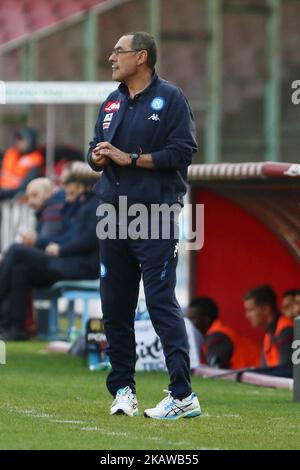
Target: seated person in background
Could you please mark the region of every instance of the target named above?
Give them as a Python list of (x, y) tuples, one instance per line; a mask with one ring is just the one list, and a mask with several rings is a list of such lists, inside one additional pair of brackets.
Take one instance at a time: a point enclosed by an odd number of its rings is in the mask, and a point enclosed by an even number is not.
[[(78, 211), (80, 204), (79, 198), (86, 188), (80, 181), (75, 181), (71, 178), (64, 183), (64, 188), (54, 193), (54, 187), (49, 178), (38, 178), (29, 183), (26, 191), (27, 203), (36, 213), (37, 222), (36, 231), (32, 230), (24, 233), (20, 235), (18, 243), (13, 243), (5, 253), (1, 255), (0, 264), (0, 271), (5, 268), (3, 263), (7, 264), (13, 262), (14, 258), (14, 250), (20, 251), (19, 243), (44, 250), (50, 242), (66, 242), (72, 238), (73, 234), (72, 221)], [(9, 269), (6, 265), (5, 269)]]
[(80, 200), (81, 196), (87, 189), (86, 185), (74, 177), (69, 175), (68, 178), (63, 181), (63, 190), (59, 191), (60, 194), (64, 194), (64, 203), (60, 211), (60, 215), (61, 219), (60, 224), (60, 228), (54, 233), (47, 233), (47, 226), (42, 230), (37, 239), (35, 245), (36, 247), (44, 250), (51, 243), (62, 243), (66, 242), (72, 238), (74, 229), (73, 222), (79, 209), (81, 203)]
[(37, 134), (36, 130), (25, 127), (19, 130), (15, 138), (15, 145), (7, 150), (4, 155), (1, 166), (0, 179), (0, 200), (13, 198), (18, 192), (24, 192), (28, 183), (35, 178), (42, 176), (44, 169), (44, 158), (42, 153), (37, 147)]
[(294, 309), (295, 297), (297, 295), (297, 291), (300, 295), (300, 289), (291, 289), (284, 292), (281, 306), (281, 310), (282, 314), (291, 319), (294, 315), (293, 314)]
[(244, 296), (244, 302), (245, 314), (252, 327), (256, 328), (260, 327), (264, 329), (265, 333), (261, 358), (261, 368), (260, 372), (272, 375), (276, 375), (288, 377), (292, 375), (292, 364), (291, 359), (292, 351), (291, 346), (293, 339), (293, 321), (279, 313), (277, 306), (277, 301), (276, 294), (270, 285), (261, 285), (249, 291)]
[(204, 358), (207, 364), (212, 367), (231, 369), (239, 369), (258, 365), (259, 355), (257, 345), (250, 340), (239, 335), (230, 327), (222, 322), (219, 318), (218, 308), (215, 302), (210, 297), (199, 297), (192, 300), (186, 313), (187, 318), (189, 318), (197, 329), (201, 332), (204, 337), (201, 352), (201, 358)]
[(5, 306), (2, 310), (2, 330), (0, 338), (4, 340), (11, 340), (26, 339), (27, 337), (24, 327), (28, 294), (32, 288), (49, 287), (57, 281), (67, 279), (71, 280), (94, 279), (99, 278), (99, 264), (98, 241), (96, 234), (96, 209), (98, 205), (98, 198), (88, 190), (80, 195), (79, 207), (70, 225), (66, 230), (67, 234), (63, 234), (47, 246), (45, 252), (35, 247), (25, 246), (15, 244), (11, 256), (10, 263), (5, 265), (0, 272), (0, 304)]
[(291, 311), (291, 313), (290, 317), (293, 319), (298, 316), (300, 316), (300, 289), (295, 289), (294, 292), (294, 299)]
[(35, 212), (37, 222), (35, 231), (30, 231), (20, 234), (20, 243), (30, 246), (39, 246), (41, 241), (45, 237), (52, 237), (58, 234), (62, 227), (62, 212), (65, 201), (65, 190), (54, 191), (54, 186), (49, 178), (36, 178), (29, 183), (26, 189), (26, 197), (28, 206)]

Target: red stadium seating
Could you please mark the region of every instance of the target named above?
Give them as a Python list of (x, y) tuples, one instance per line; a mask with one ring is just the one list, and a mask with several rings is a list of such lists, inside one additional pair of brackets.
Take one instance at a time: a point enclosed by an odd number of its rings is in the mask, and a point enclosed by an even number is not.
[(52, 25), (81, 11), (87, 10), (95, 5), (109, 1), (110, 0), (64, 0), (63, 2), (56, 0), (22, 0), (2, 0), (0, 11), (0, 46), (16, 38), (28, 35), (44, 27)]

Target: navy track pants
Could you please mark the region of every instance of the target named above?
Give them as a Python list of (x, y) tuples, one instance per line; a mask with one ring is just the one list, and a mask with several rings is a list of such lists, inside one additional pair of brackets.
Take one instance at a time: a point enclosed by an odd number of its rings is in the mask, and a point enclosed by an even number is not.
[(169, 390), (175, 398), (181, 399), (191, 394), (189, 350), (186, 330), (181, 309), (175, 296), (176, 272), (178, 257), (176, 246), (177, 240), (173, 239), (169, 240), (141, 239), (136, 240), (106, 239), (100, 241), (100, 250), (101, 272), (100, 289), (104, 323), (108, 344), (108, 353), (112, 367), (107, 379), (107, 388), (114, 397), (119, 388), (130, 386), (135, 393), (135, 382), (134, 378), (136, 355), (134, 328), (135, 310), (137, 305), (139, 290), (139, 283), (142, 275), (147, 306), (153, 326), (161, 341), (170, 378)]

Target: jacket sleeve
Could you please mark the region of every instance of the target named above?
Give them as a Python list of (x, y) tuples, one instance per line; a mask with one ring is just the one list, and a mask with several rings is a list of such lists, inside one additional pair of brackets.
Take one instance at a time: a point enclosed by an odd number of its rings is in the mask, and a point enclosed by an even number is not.
[(44, 249), (49, 243), (53, 243), (60, 244), (66, 243), (71, 240), (74, 236), (74, 231), (71, 227), (69, 231), (64, 231), (64, 233), (56, 235), (50, 236), (39, 236), (36, 243), (36, 247)]
[(89, 142), (89, 147), (87, 155), (87, 161), (89, 165), (94, 171), (98, 172), (102, 171), (102, 168), (92, 162), (92, 152), (98, 143), (104, 140), (102, 132), (101, 121), (101, 112), (103, 108), (103, 104), (100, 108), (95, 126), (93, 140)]
[(282, 330), (277, 339), (277, 345), (279, 352), (279, 363), (282, 364), (289, 363), (291, 362), (292, 350), (291, 346), (293, 339), (293, 329), (292, 327), (288, 327), (283, 330)]
[(54, 219), (53, 217), (53, 220), (49, 220), (44, 222), (42, 229), (37, 238), (42, 237), (49, 238), (57, 236), (61, 231), (62, 226), (62, 222), (60, 218)]
[(71, 256), (80, 256), (88, 253), (93, 250), (97, 247), (96, 226), (95, 220), (93, 223), (89, 222), (84, 232), (80, 234), (68, 242), (60, 246), (60, 257)]
[(196, 132), (196, 128), (194, 118), (191, 110), (186, 98), (178, 88), (174, 94), (173, 94), (171, 103), (167, 111), (166, 138), (166, 145), (162, 150), (151, 152), (155, 169), (170, 169), (179, 170), (184, 169), (191, 164), (192, 158), (192, 154), (197, 151)]
[(69, 256), (79, 256), (88, 253), (93, 250), (97, 247), (98, 241), (96, 234), (96, 208), (99, 203), (95, 200), (85, 212), (82, 216), (81, 221), (79, 224), (79, 228), (76, 234), (72, 239), (65, 243), (60, 244), (60, 257)]
[(224, 334), (219, 332), (215, 332), (206, 337), (204, 342), (205, 346), (204, 348), (206, 360), (211, 367), (228, 368), (230, 367), (230, 362), (233, 352), (233, 345), (231, 341), (228, 336)]

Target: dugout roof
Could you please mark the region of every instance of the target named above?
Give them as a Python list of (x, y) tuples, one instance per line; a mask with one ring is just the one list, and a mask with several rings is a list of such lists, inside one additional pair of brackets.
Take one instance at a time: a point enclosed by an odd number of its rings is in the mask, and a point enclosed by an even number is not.
[(261, 162), (260, 163), (193, 165), (189, 168), (189, 178), (191, 185), (191, 199), (193, 203), (204, 204), (204, 245), (202, 249), (191, 253), (190, 280), (190, 297), (201, 295), (210, 296), (217, 302), (223, 319), (234, 327), (241, 333), (252, 337), (257, 340), (261, 339), (261, 333), (251, 328), (245, 317), (242, 298), (246, 291), (260, 284), (271, 284), (278, 295), (279, 307), (283, 291), (300, 286), (300, 164)]

